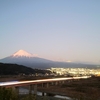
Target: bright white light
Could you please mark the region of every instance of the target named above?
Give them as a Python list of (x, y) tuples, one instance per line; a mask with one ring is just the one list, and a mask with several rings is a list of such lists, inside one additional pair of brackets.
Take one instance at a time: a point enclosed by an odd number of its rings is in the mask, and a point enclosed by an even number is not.
[(71, 77), (65, 78), (61, 78), (47, 79), (36, 80), (24, 81), (20, 81), (6, 82), (0, 82), (0, 86), (8, 86), (15, 85), (28, 84), (33, 83), (31, 84), (43, 83), (57, 81), (59, 81), (72, 79), (76, 79), (89, 78), (89, 76), (84, 76), (82, 77)]

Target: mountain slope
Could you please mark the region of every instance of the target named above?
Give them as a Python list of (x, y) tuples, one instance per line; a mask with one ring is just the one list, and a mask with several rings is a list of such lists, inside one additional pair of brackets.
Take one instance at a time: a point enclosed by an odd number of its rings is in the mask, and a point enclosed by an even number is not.
[(41, 69), (45, 69), (53, 67), (62, 67), (69, 68), (67, 67), (72, 68), (70, 67), (77, 68), (75, 67), (80, 68), (78, 67), (82, 68), (80, 67), (86, 67), (93, 68), (97, 66), (97, 65), (83, 64), (79, 63), (75, 63), (69, 62), (71, 63), (65, 62), (57, 62), (49, 60), (42, 58), (37, 57), (32, 54), (29, 53), (23, 50), (19, 50), (19, 51), (15, 53), (10, 56), (0, 60), (0, 62), (5, 63), (9, 63), (22, 65), (33, 68)]
[(20, 65), (14, 64), (8, 64), (0, 63), (0, 75), (13, 75), (26, 74), (26, 75), (31, 74), (40, 73), (45, 74), (46, 73), (50, 73), (50, 71), (44, 70), (34, 69)]
[(33, 68), (38, 68), (43, 69), (48, 67), (46, 66), (49, 66), (52, 62), (53, 64), (53, 61), (42, 58), (37, 57), (32, 54), (29, 53), (23, 50), (19, 50), (19, 51), (15, 53), (10, 56), (0, 60), (0, 62), (5, 63), (9, 63), (22, 65)]

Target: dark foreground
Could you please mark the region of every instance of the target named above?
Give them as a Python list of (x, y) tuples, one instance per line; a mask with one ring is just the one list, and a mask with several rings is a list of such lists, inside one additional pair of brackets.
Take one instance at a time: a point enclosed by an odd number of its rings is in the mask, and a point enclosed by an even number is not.
[[(74, 100), (100, 100), (100, 77), (93, 77), (95, 76), (92, 77), (88, 79), (71, 80), (64, 82), (66, 83), (56, 85), (54, 86), (52, 85), (47, 88), (38, 87), (38, 90), (41, 91), (53, 93), (61, 95), (65, 95), (72, 98)], [(13, 91), (13, 93), (11, 92), (11, 93), (6, 90), (5, 92), (3, 88), (3, 93), (1, 89), (0, 96), (0, 100), (62, 100), (64, 99), (62, 99), (51, 97), (44, 96), (43, 98), (43, 96), (39, 97), (41, 96), (34, 97), (33, 95), (31, 96), (20, 96), (20, 98), (19, 99), (17, 98), (17, 99), (14, 97), (18, 97), (16, 95)], [(12, 99), (2, 99), (4, 95), (4, 98), (6, 97), (6, 94), (9, 98), (12, 94), (13, 96), (11, 97)], [(13, 90), (9, 90), (11, 91)], [(65, 100), (67, 100), (66, 98)]]
[[(34, 96), (35, 95), (27, 96), (27, 95), (22, 95), (20, 96), (19, 100), (67, 100), (68, 99), (56, 98), (56, 97), (51, 97), (51, 96)], [(68, 100), (69, 100), (69, 99)]]

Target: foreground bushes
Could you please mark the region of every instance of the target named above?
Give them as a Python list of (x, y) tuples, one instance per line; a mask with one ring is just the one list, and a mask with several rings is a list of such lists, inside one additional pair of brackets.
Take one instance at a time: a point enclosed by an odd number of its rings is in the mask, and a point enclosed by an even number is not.
[[(2, 87), (4, 88), (0, 87), (0, 100), (37, 100), (36, 97), (36, 95), (32, 94), (22, 95), (18, 95), (15, 89), (13, 88), (6, 88)], [(48, 100), (48, 98), (44, 97), (43, 96), (42, 100)], [(39, 98), (39, 100), (40, 100), (40, 99)]]
[(0, 88), (0, 100), (18, 100), (18, 97), (14, 90), (11, 88)]

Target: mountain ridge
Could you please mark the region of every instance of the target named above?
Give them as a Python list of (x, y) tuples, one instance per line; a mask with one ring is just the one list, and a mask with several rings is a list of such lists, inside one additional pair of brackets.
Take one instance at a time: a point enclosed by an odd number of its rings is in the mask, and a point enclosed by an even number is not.
[(0, 64), (0, 75), (16, 75), (23, 74), (27, 75), (31, 74), (42, 73), (40, 74), (50, 73), (50, 71), (37, 69), (33, 69), (22, 65), (15, 64), (1, 63)]
[(1, 63), (9, 63), (22, 65), (33, 68), (43, 69), (47, 69), (53, 67), (60, 67), (69, 68), (67, 67), (71, 68), (74, 67), (75, 68), (90, 67), (95, 67), (98, 65), (94, 65), (90, 64), (91, 65), (78, 63), (69, 62), (71, 63), (67, 62), (59, 62), (46, 59), (35, 56), (32, 55), (34, 54), (31, 54), (23, 50), (18, 50), (20, 51), (16, 52), (10, 56), (7, 57), (0, 60)]

